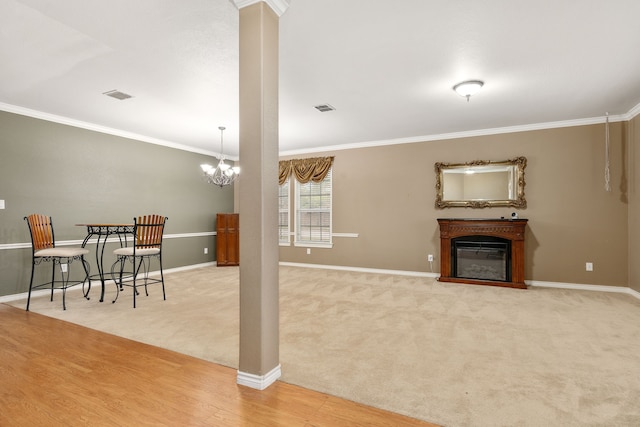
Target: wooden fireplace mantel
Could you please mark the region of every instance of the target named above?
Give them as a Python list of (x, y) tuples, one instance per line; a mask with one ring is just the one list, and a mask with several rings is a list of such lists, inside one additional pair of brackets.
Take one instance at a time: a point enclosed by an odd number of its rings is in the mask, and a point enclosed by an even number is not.
[[(525, 229), (528, 219), (468, 219), (438, 218), (440, 230), (440, 252), (441, 264), (439, 281), (508, 287), (526, 289), (524, 281), (524, 249)], [(511, 281), (498, 281), (482, 280), (454, 277), (456, 273), (452, 272), (452, 252), (451, 239), (463, 236), (489, 236), (502, 238), (511, 241)]]

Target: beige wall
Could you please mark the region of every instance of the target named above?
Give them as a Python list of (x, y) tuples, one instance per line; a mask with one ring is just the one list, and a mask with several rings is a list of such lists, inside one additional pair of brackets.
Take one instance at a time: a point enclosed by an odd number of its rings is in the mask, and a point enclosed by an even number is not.
[[(611, 123), (611, 175), (613, 191), (604, 191), (604, 125), (591, 125), (496, 135), (320, 153), (314, 155), (334, 155), (333, 233), (359, 233), (357, 238), (335, 237), (333, 249), (312, 249), (308, 256), (305, 248), (280, 247), (280, 261), (412, 271), (430, 272), (427, 254), (435, 254), (434, 273), (439, 271), (439, 237), (436, 219), (440, 217), (509, 217), (514, 208), (450, 208), (441, 210), (435, 208), (435, 162), (458, 163), (481, 159), (498, 161), (524, 156), (529, 160), (525, 171), (527, 208), (518, 211), (519, 217), (529, 219), (526, 241), (525, 279), (538, 281), (623, 286), (628, 285), (627, 188), (628, 175), (626, 158), (628, 154), (626, 123)], [(594, 263), (594, 272), (585, 272), (585, 262)]]
[[(479, 159), (502, 160), (526, 155), (528, 162), (525, 176), (528, 207), (517, 212), (528, 221), (525, 279), (537, 281), (625, 286), (640, 290), (640, 218), (639, 176), (634, 167), (640, 164), (639, 116), (631, 121), (611, 124), (612, 193), (604, 192), (604, 124), (321, 153), (312, 155), (334, 154), (334, 233), (360, 233), (358, 238), (335, 237), (333, 249), (313, 249), (308, 256), (305, 248), (286, 247), (280, 249), (280, 261), (426, 272), (431, 270), (425, 256), (435, 254), (434, 273), (439, 271), (438, 217), (507, 217), (516, 209), (502, 208), (478, 209), (463, 208), (435, 209), (435, 161), (455, 163)], [(169, 233), (212, 231), (215, 211), (233, 211), (232, 189), (222, 190), (202, 184), (196, 169), (207, 157), (180, 151), (115, 137), (2, 112), (0, 134), (0, 199), (6, 200), (7, 208), (0, 211), (0, 243), (10, 244), (28, 241), (28, 234), (22, 216), (39, 210), (53, 215), (60, 228), (59, 239), (82, 239), (82, 231), (72, 224), (88, 220), (127, 220), (147, 205), (135, 200), (134, 176), (127, 173), (122, 156), (126, 153), (140, 159), (154, 158), (155, 164), (145, 164), (145, 175), (159, 192), (157, 210), (170, 216)], [(23, 292), (28, 278), (29, 254), (28, 250), (0, 250), (0, 295)], [(212, 256), (202, 256), (202, 246), (212, 246), (212, 237), (202, 242), (189, 239), (171, 239), (167, 251), (181, 259), (167, 258), (167, 267), (210, 261)], [(586, 261), (594, 262), (594, 272), (585, 272)], [(101, 169), (91, 167), (101, 158)], [(56, 180), (47, 181), (54, 171)]]

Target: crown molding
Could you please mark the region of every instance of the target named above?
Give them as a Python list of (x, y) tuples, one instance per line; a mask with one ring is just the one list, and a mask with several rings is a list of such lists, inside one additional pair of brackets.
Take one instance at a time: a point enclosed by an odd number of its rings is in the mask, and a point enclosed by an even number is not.
[(631, 120), (637, 116), (639, 113), (640, 115), (640, 103), (634, 107), (625, 115), (626, 119), (627, 120)]
[[(356, 143), (283, 151), (279, 152), (279, 156), (301, 155), (354, 149), (442, 140), (509, 133), (598, 124), (605, 123), (606, 116), (597, 117), (564, 121), (550, 122), (508, 127), (484, 129), (443, 134), (427, 135), (387, 140), (367, 141)], [(219, 157), (219, 153), (199, 149), (181, 144), (154, 138), (64, 117), (0, 102), (0, 111), (4, 111), (94, 131), (140, 141), (210, 156)], [(640, 113), (640, 102), (626, 113), (609, 117), (610, 122), (630, 121)], [(225, 156), (228, 160), (239, 161), (238, 157)]]
[(261, 1), (265, 3), (280, 17), (285, 13), (289, 6), (289, 0), (229, 0), (239, 9), (252, 5), (261, 2)]
[[(203, 150), (186, 145), (143, 135), (82, 121), (66, 117), (43, 112), (0, 102), (0, 111), (3, 111), (70, 126), (102, 133), (134, 140), (186, 151), (220, 158), (219, 153), (213, 151)], [(228, 160), (238, 161), (238, 156), (225, 156)]]
[[(492, 135), (522, 132), (558, 128), (590, 125), (595, 124), (600, 124), (605, 122), (606, 116), (562, 121), (531, 124), (498, 128), (492, 128), (450, 133), (418, 136), (385, 140), (371, 141), (367, 141), (355, 143), (285, 151), (279, 152), (280, 156), (311, 154), (344, 150), (413, 143), (434, 141)], [(630, 112), (623, 115), (609, 116), (609, 122), (615, 122), (626, 121), (630, 120)], [(640, 114), (640, 104), (633, 109)]]

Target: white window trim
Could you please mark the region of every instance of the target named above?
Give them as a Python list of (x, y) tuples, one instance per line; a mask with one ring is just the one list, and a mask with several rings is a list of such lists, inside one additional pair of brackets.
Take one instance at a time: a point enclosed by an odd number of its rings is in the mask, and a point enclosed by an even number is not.
[(333, 247), (333, 242), (329, 243), (324, 243), (304, 242), (294, 242), (294, 246), (296, 247), (313, 248), (327, 248), (329, 249)]

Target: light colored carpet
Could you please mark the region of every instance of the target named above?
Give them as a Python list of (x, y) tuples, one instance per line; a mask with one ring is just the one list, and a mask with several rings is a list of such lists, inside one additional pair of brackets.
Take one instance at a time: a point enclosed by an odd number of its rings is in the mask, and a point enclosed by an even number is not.
[[(528, 290), (441, 283), (435, 279), (289, 267), (280, 267), (281, 364), (283, 381), (447, 426), (640, 426), (640, 301), (628, 295), (532, 287)], [(68, 292), (67, 311), (62, 311), (59, 295), (51, 304), (46, 296), (32, 299), (32, 311), (237, 368), (239, 315), (238, 298), (239, 271), (237, 267), (208, 267), (166, 275), (167, 301), (162, 301), (160, 288), (151, 288), (149, 297), (140, 297), (137, 309), (132, 309), (130, 290), (125, 290), (116, 304), (98, 302), (97, 288), (88, 302), (76, 290)], [(115, 294), (111, 285), (107, 297), (108, 301)], [(11, 304), (24, 308), (24, 300)]]

